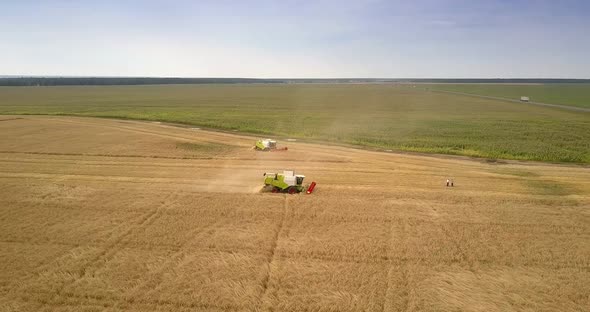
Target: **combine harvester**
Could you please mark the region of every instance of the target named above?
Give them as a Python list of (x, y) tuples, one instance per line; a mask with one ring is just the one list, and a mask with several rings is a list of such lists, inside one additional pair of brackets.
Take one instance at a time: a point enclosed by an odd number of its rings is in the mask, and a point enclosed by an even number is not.
[(312, 182), (312, 184), (308, 187), (303, 186), (304, 175), (295, 175), (294, 171), (290, 170), (285, 170), (282, 174), (276, 173), (264, 173), (265, 178), (264, 181), (265, 186), (264, 189), (269, 190), (274, 193), (285, 193), (292, 194), (299, 193), (304, 191), (308, 194), (312, 193), (316, 185), (316, 182)]
[(259, 151), (287, 151), (288, 149), (287, 147), (279, 148), (277, 148), (277, 143), (275, 140), (267, 139), (261, 139), (256, 142), (254, 149), (258, 150)]

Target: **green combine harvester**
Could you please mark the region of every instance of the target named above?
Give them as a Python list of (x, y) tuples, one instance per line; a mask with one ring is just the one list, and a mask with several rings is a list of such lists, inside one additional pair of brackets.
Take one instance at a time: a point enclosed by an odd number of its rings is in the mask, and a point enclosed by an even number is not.
[(263, 151), (285, 151), (289, 149), (286, 147), (281, 148), (277, 148), (277, 142), (276, 140), (266, 139), (261, 139), (257, 141), (254, 147), (256, 150)]
[(283, 174), (275, 173), (264, 173), (265, 178), (264, 182), (265, 186), (265, 189), (269, 190), (274, 193), (286, 193), (293, 194), (302, 192), (306, 189), (303, 185), (304, 175), (295, 175), (293, 171), (283, 171)]

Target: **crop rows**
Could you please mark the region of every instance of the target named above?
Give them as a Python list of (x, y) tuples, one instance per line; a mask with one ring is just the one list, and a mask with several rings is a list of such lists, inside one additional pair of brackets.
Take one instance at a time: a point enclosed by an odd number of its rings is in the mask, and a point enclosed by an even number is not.
[[(209, 85), (54, 87), (32, 88), (0, 87), (0, 114), (49, 115), (71, 115), (172, 122), (211, 128), (246, 132), (265, 136), (274, 135), (343, 143), (388, 149), (492, 158), (586, 163), (590, 162), (590, 119), (587, 112), (574, 112), (502, 101), (428, 91), (432, 86), (420, 86), (413, 88), (406, 85)], [(547, 86), (550, 101), (556, 98), (557, 103), (571, 103), (582, 106), (588, 102), (588, 86)], [(211, 144), (197, 147), (180, 143), (180, 147), (201, 154), (206, 149), (225, 149)], [(478, 88), (502, 88), (510, 92), (523, 86), (484, 86)], [(59, 133), (59, 142), (66, 144), (71, 141), (67, 132)], [(87, 146), (93, 149), (112, 145)], [(434, 86), (438, 88), (452, 88), (455, 86)]]
[[(587, 210), (590, 205), (588, 171), (584, 167), (520, 164), (492, 164), (464, 160), (364, 152), (335, 147), (294, 144), (284, 153), (258, 153), (243, 145), (251, 139), (163, 128), (161, 137), (153, 125), (129, 124), (130, 129), (97, 141), (122, 157), (85, 156), (82, 147), (75, 144), (60, 151), (50, 138), (65, 129), (60, 121), (38, 121), (46, 130), (42, 134), (9, 141), (5, 132), (0, 132), (0, 149), (12, 152), (0, 154), (0, 300), (1, 310), (36, 311), (125, 310), (146, 311), (445, 311), (468, 310), (505, 311), (514, 310), (577, 311), (589, 305), (590, 230)], [(313, 195), (259, 194), (261, 172), (286, 168), (296, 169), (319, 184)], [(197, 145), (216, 140), (236, 147), (237, 154), (223, 155), (216, 149), (206, 149), (203, 159), (183, 159), (185, 151), (171, 152), (179, 158), (124, 157), (137, 149), (154, 149), (153, 154), (162, 155), (179, 140), (192, 138)], [(72, 128), (72, 140), (87, 141), (90, 130), (101, 131), (97, 123), (115, 127), (116, 121), (89, 121)], [(36, 131), (39, 127), (32, 120), (19, 127), (20, 119), (11, 125), (22, 131)], [(451, 174), (457, 184), (452, 188), (443, 186), (445, 178)]]

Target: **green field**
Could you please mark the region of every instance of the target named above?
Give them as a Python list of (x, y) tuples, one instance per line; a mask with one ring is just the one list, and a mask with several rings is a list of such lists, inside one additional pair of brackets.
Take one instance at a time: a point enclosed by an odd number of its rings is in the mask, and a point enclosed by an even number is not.
[[(177, 85), (155, 86), (90, 86), (68, 87), (0, 87), (0, 114), (44, 114), (110, 117), (174, 122), (267, 135), (274, 135), (330, 141), (398, 150), (439, 153), (495, 158), (590, 163), (590, 113), (578, 112), (466, 96), (424, 91), (424, 88), (395, 85), (338, 85), (306, 84), (284, 85)], [(580, 95), (573, 94), (568, 98), (571, 86), (551, 86), (551, 88), (562, 88), (563, 100), (550, 102), (564, 103)], [(497, 86), (511, 90), (511, 86)], [(538, 100), (534, 94), (527, 94)]]
[(465, 93), (513, 99), (520, 99), (521, 95), (530, 97), (531, 101), (553, 104), (557, 104), (577, 107), (590, 108), (590, 84), (513, 84), (509, 85), (503, 84), (433, 84), (428, 86), (430, 89)]

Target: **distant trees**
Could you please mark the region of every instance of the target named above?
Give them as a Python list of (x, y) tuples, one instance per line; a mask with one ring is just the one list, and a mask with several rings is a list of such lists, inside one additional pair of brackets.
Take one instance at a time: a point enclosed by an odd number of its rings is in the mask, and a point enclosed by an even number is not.
[(273, 83), (282, 82), (277, 80), (263, 79), (239, 78), (162, 78), (140, 77), (50, 77), (10, 77), (8, 78), (0, 78), (0, 86), (58, 86), (62, 85), (66, 86), (87, 85), (140, 85), (163, 84), (216, 84), (221, 83), (225, 84), (246, 83)]
[(0, 86), (53, 86), (100, 85), (150, 85), (173, 84), (223, 84), (252, 83), (590, 83), (590, 79), (383, 79), (361, 78), (323, 79), (316, 79), (312, 78), (304, 79), (266, 79), (244, 78), (170, 78), (148, 77), (7, 77), (5, 78), (0, 78)]

